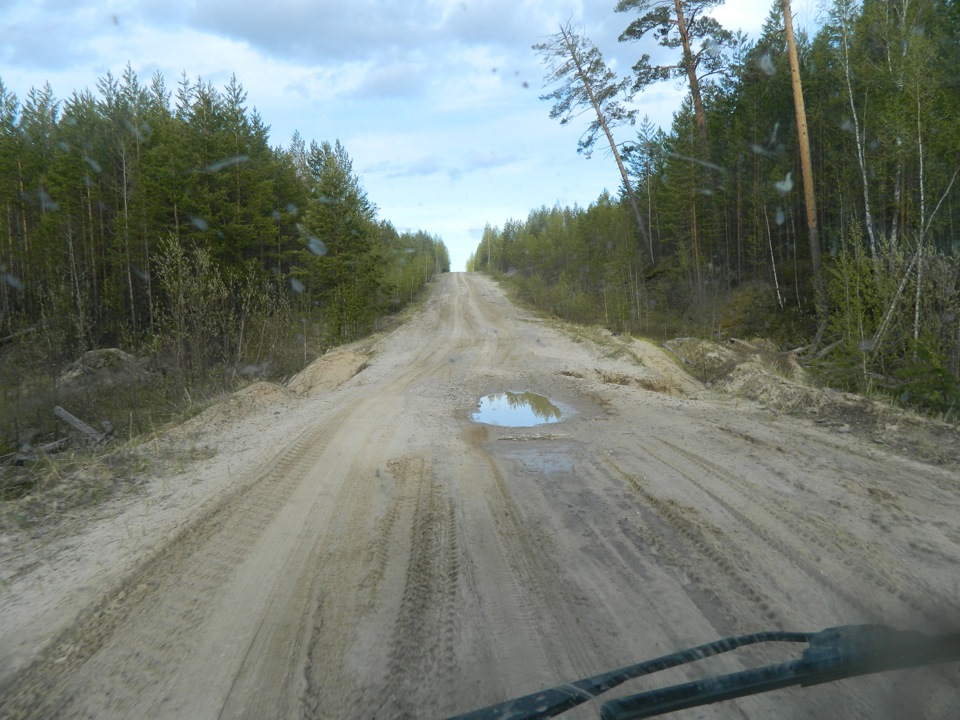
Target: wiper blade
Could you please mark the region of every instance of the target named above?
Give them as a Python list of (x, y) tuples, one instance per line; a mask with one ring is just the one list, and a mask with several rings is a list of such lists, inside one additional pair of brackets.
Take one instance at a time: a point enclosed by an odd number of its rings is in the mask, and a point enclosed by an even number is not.
[(628, 720), (651, 717), (679, 710), (796, 685), (813, 685), (861, 675), (915, 666), (960, 660), (960, 633), (936, 637), (874, 625), (850, 625), (830, 628), (814, 633), (772, 631), (728, 638), (496, 704), (455, 717), (449, 720), (536, 720), (557, 716), (631, 679), (727, 652), (743, 646), (766, 642), (809, 643), (801, 659), (794, 661), (668, 687), (606, 702), (601, 709), (602, 720)]
[(632, 720), (651, 717), (689, 708), (796, 685), (809, 686), (857, 676), (910, 667), (960, 660), (960, 633), (935, 637), (909, 631), (900, 631), (880, 625), (852, 625), (829, 628), (814, 635), (800, 660), (755, 669), (664, 688), (606, 702), (601, 709), (602, 720)]
[(503, 702), (450, 718), (449, 720), (540, 720), (554, 717), (632, 679), (716, 655), (749, 645), (766, 642), (783, 642), (806, 643), (811, 641), (815, 633), (769, 631), (727, 638), (653, 659)]

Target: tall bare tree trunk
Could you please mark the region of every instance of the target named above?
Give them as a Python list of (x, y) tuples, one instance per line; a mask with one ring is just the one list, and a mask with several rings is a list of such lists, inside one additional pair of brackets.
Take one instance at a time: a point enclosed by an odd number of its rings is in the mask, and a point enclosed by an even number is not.
[(782, 0), (782, 8), (787, 42), (798, 134), (810, 252), (814, 281), (816, 286), (821, 264), (816, 205), (809, 140), (799, 63), (792, 23), (792, 14), (790, 0)]
[(674, 0), (678, 31), (681, 39), (683, 51), (683, 64), (687, 74), (694, 108), (695, 118), (705, 159), (710, 157), (707, 135), (705, 114), (691, 46), (690, 38), (683, 12), (681, 0)]

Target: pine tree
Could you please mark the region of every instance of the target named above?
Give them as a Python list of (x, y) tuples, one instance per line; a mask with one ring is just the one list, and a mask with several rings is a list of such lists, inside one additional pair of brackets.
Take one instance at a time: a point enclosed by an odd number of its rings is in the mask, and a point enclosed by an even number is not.
[(725, 0), (618, 0), (616, 12), (635, 11), (642, 16), (630, 23), (619, 38), (621, 42), (639, 40), (651, 32), (660, 46), (672, 49), (681, 48), (681, 55), (676, 64), (669, 66), (652, 66), (649, 54), (644, 54), (634, 66), (635, 77), (634, 92), (641, 91), (652, 83), (670, 78), (685, 77), (690, 91), (704, 159), (710, 157), (706, 117), (701, 86), (706, 78), (724, 71), (726, 65), (725, 54), (735, 46), (736, 37), (705, 12), (721, 4)]
[(324, 307), (331, 339), (337, 343), (357, 337), (370, 326), (383, 300), (381, 293), (383, 263), (379, 229), (375, 221), (375, 208), (368, 198), (352, 168), (352, 162), (341, 143), (312, 143), (308, 153), (307, 162), (312, 182), (302, 225), (306, 249), (300, 255), (313, 266), (308, 270), (309, 289), (312, 297)]
[(558, 87), (540, 99), (556, 101), (550, 113), (552, 119), (560, 119), (561, 124), (567, 124), (585, 109), (592, 109), (596, 116), (579, 140), (578, 151), (590, 156), (598, 135), (602, 131), (606, 138), (617, 165), (640, 232), (649, 251), (651, 262), (655, 262), (652, 245), (617, 144), (612, 136), (612, 129), (621, 125), (634, 123), (637, 111), (626, 107), (632, 97), (627, 91), (627, 80), (618, 80), (615, 73), (607, 66), (598, 48), (577, 32), (567, 23), (546, 42), (533, 46), (543, 57), (548, 67), (547, 85), (559, 83)]

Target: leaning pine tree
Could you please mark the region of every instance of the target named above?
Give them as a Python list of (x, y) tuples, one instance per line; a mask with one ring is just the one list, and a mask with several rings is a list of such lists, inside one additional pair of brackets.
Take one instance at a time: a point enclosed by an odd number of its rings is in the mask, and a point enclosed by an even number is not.
[(599, 49), (586, 38), (579, 34), (568, 23), (561, 26), (558, 33), (548, 37), (547, 41), (533, 46), (543, 57), (548, 69), (545, 85), (560, 84), (551, 92), (540, 97), (544, 100), (556, 100), (549, 116), (565, 125), (585, 110), (593, 109), (596, 116), (579, 140), (578, 151), (590, 156), (598, 134), (602, 130), (608, 141), (619, 170), (640, 231), (648, 248), (651, 262), (655, 262), (652, 243), (617, 145), (610, 128), (635, 122), (637, 111), (628, 109), (623, 105), (633, 97), (626, 91), (630, 79), (618, 80), (616, 74), (608, 68)]

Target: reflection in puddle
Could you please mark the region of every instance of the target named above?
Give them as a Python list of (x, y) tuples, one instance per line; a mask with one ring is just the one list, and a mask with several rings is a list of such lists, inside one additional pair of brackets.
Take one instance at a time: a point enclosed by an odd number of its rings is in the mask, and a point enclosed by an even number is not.
[(561, 419), (561, 409), (544, 396), (529, 392), (520, 393), (508, 391), (504, 393), (490, 395), (482, 399), (472, 417), (474, 421), (492, 425), (508, 427), (526, 427), (557, 422)]

